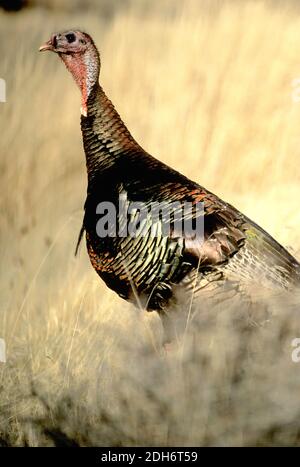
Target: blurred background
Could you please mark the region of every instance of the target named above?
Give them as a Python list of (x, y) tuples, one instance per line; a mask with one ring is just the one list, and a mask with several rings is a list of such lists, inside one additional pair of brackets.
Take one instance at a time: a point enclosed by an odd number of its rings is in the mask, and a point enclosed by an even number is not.
[[(233, 345), (220, 355), (209, 331), (203, 331), (201, 352), (208, 352), (213, 364), (206, 366), (202, 357), (190, 365), (178, 366), (178, 360), (166, 363), (159, 354), (160, 325), (154, 315), (142, 316), (117, 297), (102, 284), (91, 267), (83, 244), (77, 259), (74, 254), (83, 214), (86, 186), (85, 163), (80, 131), (80, 97), (72, 79), (54, 54), (39, 54), (38, 48), (54, 32), (71, 28), (83, 29), (93, 37), (100, 51), (102, 63), (100, 82), (136, 139), (146, 150), (234, 205), (263, 227), (300, 259), (300, 166), (300, 4), (295, 0), (244, 1), (234, 0), (66, 0), (0, 0), (0, 78), (6, 81), (6, 102), (0, 102), (0, 335), (7, 343), (7, 363), (0, 366), (0, 444), (37, 445), (65, 443), (127, 445), (144, 444), (248, 444), (297, 443), (300, 431), (293, 417), (298, 413), (299, 373), (277, 344), (269, 358), (268, 369), (276, 362), (282, 362), (282, 379), (275, 384), (274, 377), (279, 378), (278, 367), (266, 382), (266, 361), (252, 369), (251, 378), (244, 376), (241, 392), (236, 393), (233, 384), (236, 369), (232, 362), (241, 363), (240, 346), (233, 343), (231, 327), (219, 337), (223, 343), (230, 339)], [(187, 371), (193, 386), (194, 400), (184, 386), (176, 399), (172, 391), (174, 379), (182, 381), (181, 371)], [(137, 361), (151, 376), (150, 386), (141, 389), (136, 371)], [(260, 339), (276, 343), (293, 318)], [(201, 372), (208, 371), (200, 395), (196, 392)], [(157, 392), (153, 396), (149, 388), (154, 381)], [(128, 434), (119, 430), (125, 419)], [(227, 404), (229, 395), (233, 405), (229, 413)], [(102, 429), (95, 430), (97, 416)], [(130, 372), (132, 387), (126, 384)], [(263, 399), (264, 407), (254, 405)], [(260, 395), (271, 394), (267, 401)], [(257, 422), (257, 411), (263, 415)], [(179, 423), (184, 415), (187, 423)]]

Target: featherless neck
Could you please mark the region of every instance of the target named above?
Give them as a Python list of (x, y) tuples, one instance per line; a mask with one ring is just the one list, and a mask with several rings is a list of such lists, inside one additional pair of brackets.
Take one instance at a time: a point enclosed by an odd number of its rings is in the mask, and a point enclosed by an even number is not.
[(104, 92), (100, 85), (96, 83), (89, 96), (87, 103), (87, 114), (81, 116), (81, 126), (85, 151), (88, 177), (90, 183), (97, 174), (112, 166), (118, 158), (123, 156), (127, 153), (141, 149), (137, 142), (133, 138), (109, 99)]
[(96, 48), (91, 46), (84, 54), (67, 54), (63, 53), (59, 55), (65, 65), (72, 75), (81, 93), (81, 114), (87, 116), (87, 102), (92, 91), (98, 82), (100, 67), (100, 57)]

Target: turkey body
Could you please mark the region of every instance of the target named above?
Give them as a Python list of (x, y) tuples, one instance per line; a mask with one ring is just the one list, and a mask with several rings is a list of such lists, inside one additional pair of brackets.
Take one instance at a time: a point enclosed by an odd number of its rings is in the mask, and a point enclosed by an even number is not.
[[(300, 283), (300, 266), (293, 256), (261, 228), (233, 207), (199, 185), (146, 153), (133, 139), (100, 86), (91, 97), (88, 115), (81, 117), (81, 126), (88, 167), (89, 179), (83, 226), (86, 233), (87, 249), (93, 266), (106, 285), (126, 300), (130, 300), (148, 310), (167, 311), (176, 300), (176, 293), (192, 294), (201, 304), (201, 294), (214, 298), (218, 295), (221, 300), (230, 290), (238, 294), (246, 284), (255, 283), (270, 288), (289, 289)], [(163, 235), (163, 219), (153, 226), (150, 219), (146, 219), (143, 235), (121, 237), (117, 235), (99, 238), (95, 228), (98, 218), (96, 212), (98, 203), (107, 201), (118, 207), (120, 194), (125, 194), (129, 202), (143, 202), (146, 206), (154, 202), (171, 204), (175, 201), (195, 203), (202, 202), (204, 207), (204, 240), (201, 244), (187, 235), (176, 236), (176, 231), (171, 235)], [(154, 226), (155, 235), (150, 234)]]

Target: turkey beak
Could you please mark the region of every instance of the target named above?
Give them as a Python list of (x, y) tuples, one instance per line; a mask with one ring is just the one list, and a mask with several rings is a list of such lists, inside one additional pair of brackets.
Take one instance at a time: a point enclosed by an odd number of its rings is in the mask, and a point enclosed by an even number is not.
[(48, 41), (39, 48), (40, 53), (41, 52), (46, 51), (54, 51), (54, 47), (52, 41), (52, 39), (51, 39)]

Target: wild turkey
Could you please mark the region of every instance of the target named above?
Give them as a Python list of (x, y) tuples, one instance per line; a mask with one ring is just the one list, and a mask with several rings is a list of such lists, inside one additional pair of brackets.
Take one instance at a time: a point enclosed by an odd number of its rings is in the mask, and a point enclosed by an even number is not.
[[(81, 127), (87, 166), (88, 184), (82, 232), (86, 232), (87, 249), (92, 265), (108, 287), (127, 300), (141, 303), (145, 309), (158, 311), (162, 318), (166, 316), (181, 291), (193, 292), (197, 298), (209, 294), (213, 297), (219, 290), (240, 292), (246, 283), (257, 284), (272, 288), (290, 289), (300, 283), (300, 265), (293, 256), (261, 228), (233, 207), (202, 187), (148, 154), (133, 138), (99, 84), (100, 57), (92, 38), (86, 33), (71, 30), (60, 34), (54, 34), (48, 42), (41, 47), (40, 51), (50, 50), (57, 53), (73, 76), (81, 92)], [(175, 201), (196, 203), (202, 202), (204, 206), (204, 242), (185, 232), (180, 236), (174, 227), (174, 221), (169, 235), (162, 233), (164, 220), (161, 216), (153, 227), (148, 217), (143, 226), (143, 234), (122, 236), (117, 234), (100, 238), (95, 229), (100, 216), (96, 212), (99, 203), (106, 202), (118, 207), (121, 194), (126, 195), (128, 202), (142, 202), (147, 206), (154, 202), (169, 204)], [(126, 222), (118, 210), (118, 221)], [(192, 216), (194, 221), (196, 216), (193, 210)]]

